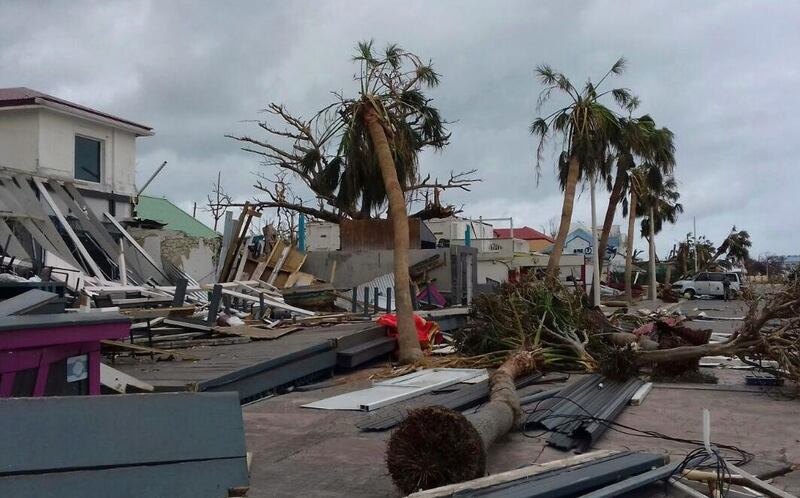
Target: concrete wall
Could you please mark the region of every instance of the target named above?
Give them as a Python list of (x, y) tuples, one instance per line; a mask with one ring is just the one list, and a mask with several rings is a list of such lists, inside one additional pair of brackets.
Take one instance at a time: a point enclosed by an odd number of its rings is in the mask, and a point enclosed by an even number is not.
[[(106, 192), (114, 192), (124, 194), (135, 194), (134, 180), (135, 174), (135, 134), (95, 123), (90, 121), (48, 110), (39, 110), (39, 156), (38, 173), (44, 176), (72, 181), (77, 185)], [(101, 184), (74, 179), (75, 143), (76, 134), (102, 141)]]
[[(380, 276), (393, 272), (393, 251), (388, 250), (354, 252), (342, 251), (309, 251), (305, 262), (302, 268), (303, 272), (310, 273), (325, 281), (329, 279), (334, 260), (336, 263), (336, 269), (333, 284), (336, 288), (349, 289)], [(450, 248), (440, 249), (422, 249), (409, 251), (409, 259), (411, 266), (438, 253), (445, 265), (435, 269), (429, 272), (429, 277), (436, 280), (437, 288), (443, 292), (450, 292), (452, 284), (449, 265), (450, 261)]]
[(508, 280), (509, 266), (505, 263), (500, 261), (484, 260), (478, 260), (478, 284), (485, 284), (489, 279), (497, 282), (505, 282)]
[(215, 271), (221, 239), (207, 239), (191, 237), (181, 232), (169, 230), (155, 230), (135, 228), (130, 228), (129, 232), (157, 262), (161, 262), (163, 267), (167, 261), (180, 268), (200, 283), (215, 283)]
[(38, 161), (39, 111), (35, 109), (9, 109), (0, 111), (0, 167), (11, 168), (34, 173), (37, 167)]
[(306, 251), (332, 251), (340, 249), (340, 228), (338, 224), (327, 222), (310, 222), (306, 224)]
[(426, 220), (425, 223), (433, 233), (437, 240), (444, 238), (449, 240), (464, 239), (467, 227), (470, 226), (471, 234), (471, 239), (489, 239), (494, 237), (492, 224), (476, 222), (454, 217), (448, 218)]
[[(0, 111), (0, 167), (12, 169), (37, 175), (75, 182), (79, 186), (104, 192), (113, 192), (126, 195), (135, 194), (135, 163), (136, 157), (135, 142), (136, 138), (133, 133), (48, 109), (24, 108)], [(75, 135), (81, 135), (102, 141), (103, 156), (101, 168), (102, 182), (97, 183), (74, 180)]]

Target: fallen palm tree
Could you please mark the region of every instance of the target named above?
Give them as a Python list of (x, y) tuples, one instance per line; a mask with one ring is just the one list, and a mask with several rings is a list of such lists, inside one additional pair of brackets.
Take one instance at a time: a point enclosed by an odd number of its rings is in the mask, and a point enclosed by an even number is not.
[[(439, 407), (430, 407), (412, 411), (391, 437), (387, 449), (387, 466), (394, 483), (406, 493), (477, 478), (485, 474), (487, 450), (496, 440), (514, 427), (520, 414), (520, 408), (514, 385), (515, 378), (537, 370), (564, 368), (598, 370), (609, 376), (634, 377), (641, 366), (676, 367), (695, 364), (700, 357), (719, 355), (737, 356), (746, 363), (753, 364), (760, 359), (771, 359), (779, 363), (772, 373), (800, 382), (800, 281), (793, 282), (769, 298), (752, 302), (742, 327), (723, 343), (708, 343), (710, 331), (693, 329), (680, 325), (682, 318), (662, 318), (651, 324), (657, 340), (622, 330), (599, 311), (588, 306), (584, 294), (562, 288), (550, 289), (541, 282), (532, 279), (517, 283), (503, 285), (497, 294), (481, 296), (475, 301), (473, 323), (456, 334), (457, 347), (463, 355), (460, 360), (481, 361), (485, 367), (503, 362), (490, 377), (491, 394), (489, 402), (476, 412), (466, 415)], [(647, 324), (647, 318), (636, 318), (635, 325)]]
[(562, 286), (552, 287), (539, 280), (529, 277), (519, 282), (503, 284), (497, 293), (480, 295), (473, 303), (473, 315), (468, 326), (456, 332), (454, 336), (459, 353), (466, 356), (475, 356), (504, 351), (509, 352), (540, 349), (545, 368), (594, 369), (596, 362), (587, 349), (592, 331), (599, 326), (593, 322), (594, 316), (586, 310), (585, 294), (577, 290), (573, 292)]
[(509, 432), (516, 424), (521, 414), (521, 410), (515, 387), (515, 379), (538, 370), (543, 362), (542, 351), (538, 349), (533, 351), (521, 351), (510, 356), (490, 377), (490, 400), (476, 412), (465, 416), (459, 412), (436, 406), (423, 408), (412, 411), (391, 436), (387, 448), (387, 467), (395, 485), (405, 493), (471, 480), (485, 475), (488, 448), (499, 438)]

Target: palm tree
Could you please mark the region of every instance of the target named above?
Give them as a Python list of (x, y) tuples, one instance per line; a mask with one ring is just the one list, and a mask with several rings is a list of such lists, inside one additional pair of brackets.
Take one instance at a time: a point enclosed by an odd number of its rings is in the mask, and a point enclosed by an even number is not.
[[(418, 153), (425, 145), (439, 149), (446, 145), (449, 137), (438, 111), (422, 93), (423, 89), (438, 86), (439, 77), (430, 64), (395, 44), (389, 44), (383, 53), (375, 53), (371, 42), (360, 42), (354, 60), (360, 64), (360, 89), (357, 98), (343, 99), (333, 108), (336, 123), (332, 128), (341, 128), (339, 151), (344, 170), (341, 174), (339, 195), (366, 196), (366, 201), (362, 200), (362, 209), (370, 209), (381, 205), (384, 193), (388, 202), (388, 215), (392, 223), (394, 235), (394, 271), (398, 328), (399, 358), (400, 363), (413, 363), (422, 356), (413, 316), (408, 259), (409, 239), (408, 219), (404, 188), (418, 176)], [(356, 185), (371, 185), (370, 189), (355, 190)], [(339, 171), (334, 171), (332, 177), (339, 176)]]
[(752, 245), (748, 231), (737, 231), (736, 226), (733, 226), (729, 234), (710, 259), (706, 265), (704, 265), (704, 269), (714, 263), (718, 258), (724, 254), (729, 261), (734, 262), (741, 262), (749, 257), (749, 249)]
[(621, 88), (600, 92), (599, 88), (610, 75), (618, 75), (625, 69), (625, 60), (620, 58), (596, 84), (588, 80), (580, 92), (564, 74), (556, 71), (546, 64), (537, 66), (536, 73), (544, 88), (539, 96), (537, 109), (541, 109), (555, 90), (568, 97), (568, 104), (548, 115), (534, 120), (530, 127), (530, 132), (539, 139), (537, 150), (537, 179), (540, 172), (540, 164), (545, 143), (553, 134), (563, 138), (562, 149), (558, 161), (559, 180), (564, 194), (559, 230), (549, 258), (547, 273), (548, 280), (553, 281), (557, 279), (561, 254), (569, 231), (577, 185), (583, 178), (603, 171), (609, 138), (620, 125), (615, 113), (600, 103), (602, 97), (610, 94), (620, 106), (631, 109), (636, 104), (636, 100), (627, 89)]
[(603, 259), (607, 248), (608, 240), (618, 205), (627, 195), (625, 189), (627, 170), (636, 167), (636, 159), (652, 162), (660, 167), (665, 175), (671, 174), (675, 163), (673, 134), (668, 128), (657, 128), (653, 119), (648, 115), (644, 115), (638, 118), (620, 118), (620, 128), (612, 136), (611, 140), (616, 157), (615, 161), (616, 171), (602, 230), (598, 246), (598, 255)]
[(648, 299), (655, 300), (657, 296), (655, 235), (660, 232), (665, 222), (674, 224), (677, 220), (678, 215), (683, 212), (683, 206), (678, 201), (680, 195), (677, 190), (677, 183), (673, 176), (663, 179), (661, 169), (652, 163), (649, 167), (648, 175), (653, 177), (648, 181), (648, 186), (653, 186), (639, 197), (640, 207), (640, 212), (647, 213), (641, 224), (641, 236), (647, 238), (649, 245), (649, 273)]

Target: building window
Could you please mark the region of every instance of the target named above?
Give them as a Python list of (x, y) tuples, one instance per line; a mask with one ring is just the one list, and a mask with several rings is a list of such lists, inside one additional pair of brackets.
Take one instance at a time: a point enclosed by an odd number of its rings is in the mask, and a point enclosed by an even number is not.
[(98, 183), (101, 183), (101, 152), (102, 146), (101, 141), (76, 135), (75, 140), (75, 179)]

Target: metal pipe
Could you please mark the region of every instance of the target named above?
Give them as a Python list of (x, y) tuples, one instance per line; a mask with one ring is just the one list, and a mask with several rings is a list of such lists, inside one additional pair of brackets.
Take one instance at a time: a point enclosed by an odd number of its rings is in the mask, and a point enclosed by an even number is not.
[(137, 191), (137, 196), (141, 194), (149, 185), (167, 164), (167, 161), (164, 161), (157, 169), (149, 178), (145, 183), (144, 186)]
[(591, 220), (592, 252), (593, 274), (593, 283), (592, 287), (593, 291), (593, 303), (595, 307), (600, 306), (600, 266), (598, 250), (596, 210), (595, 189), (595, 181), (594, 174), (591, 174), (590, 179), (591, 214)]

